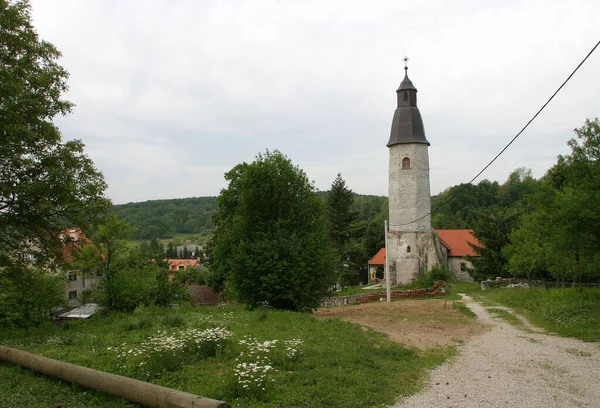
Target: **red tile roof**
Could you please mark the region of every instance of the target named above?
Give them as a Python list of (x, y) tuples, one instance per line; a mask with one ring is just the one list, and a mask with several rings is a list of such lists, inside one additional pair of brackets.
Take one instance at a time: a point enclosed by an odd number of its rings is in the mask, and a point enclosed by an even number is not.
[(85, 235), (80, 228), (65, 228), (64, 233), (62, 237), (63, 244), (62, 248), (63, 260), (66, 263), (70, 263), (72, 259), (74, 253), (79, 249), (83, 247), (91, 244), (91, 242)]
[[(458, 230), (432, 230), (437, 233), (441, 243), (448, 249), (448, 256), (463, 257), (467, 255), (472, 256), (480, 256), (470, 247), (469, 242), (481, 247), (481, 244), (473, 234), (473, 230), (462, 229)], [(384, 265), (386, 256), (386, 248), (381, 248), (372, 259), (368, 261), (368, 265)]]
[(182, 265), (185, 267), (192, 267), (197, 266), (199, 260), (195, 259), (167, 259), (167, 261), (169, 265), (169, 270), (172, 271), (176, 271), (178, 270), (180, 265)]
[(381, 265), (381, 266), (385, 265), (386, 252), (386, 248), (381, 248), (371, 260), (369, 260), (368, 264), (371, 265)]
[(481, 246), (480, 242), (474, 236), (472, 230), (462, 229), (457, 229), (455, 230), (434, 230), (438, 235), (443, 244), (449, 249), (448, 256), (462, 257), (467, 255), (474, 256), (479, 256), (472, 248), (469, 244), (469, 242), (477, 246)]

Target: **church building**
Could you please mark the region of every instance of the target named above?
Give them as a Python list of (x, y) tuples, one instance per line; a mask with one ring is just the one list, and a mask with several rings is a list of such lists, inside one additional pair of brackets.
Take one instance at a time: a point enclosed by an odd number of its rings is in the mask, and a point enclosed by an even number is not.
[(387, 248), (382, 248), (368, 263), (370, 284), (379, 281), (376, 273), (388, 263), (391, 285), (402, 285), (411, 283), (417, 274), (425, 272), (437, 264), (446, 265), (451, 271), (453, 280), (472, 281), (468, 271), (472, 266), (466, 256), (478, 256), (471, 245), (481, 246), (471, 230), (432, 230), (428, 148), (430, 144), (426, 137), (422, 118), (417, 103), (417, 90), (408, 76), (407, 58), (405, 56), (405, 76), (397, 90), (397, 106), (393, 117), (390, 137), (387, 144), (389, 151), (389, 182), (388, 186), (389, 208), (389, 225), (387, 233)]
[(430, 269), (437, 263), (447, 263), (447, 249), (439, 243), (431, 227), (431, 207), (428, 148), (430, 144), (426, 137), (423, 122), (417, 103), (417, 90), (407, 75), (408, 68), (405, 64), (405, 76), (397, 91), (397, 106), (393, 118), (390, 137), (387, 146), (389, 150), (389, 227), (387, 234), (387, 258), (391, 281), (395, 284), (409, 284), (415, 275)]

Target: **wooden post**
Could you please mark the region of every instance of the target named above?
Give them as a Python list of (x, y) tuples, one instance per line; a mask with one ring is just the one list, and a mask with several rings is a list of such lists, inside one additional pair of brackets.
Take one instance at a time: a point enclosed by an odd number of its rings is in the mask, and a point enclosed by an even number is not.
[(215, 400), (133, 379), (51, 359), (8, 347), (0, 346), (0, 360), (5, 361), (25, 367), (46, 375), (58, 378), (68, 383), (76, 383), (83, 387), (103, 392), (151, 408), (230, 408), (230, 405), (224, 402)]
[(384, 221), (385, 243), (386, 254), (385, 257), (385, 266), (386, 288), (386, 299), (389, 304), (391, 301), (391, 292), (390, 275), (388, 261), (388, 254), (389, 256), (388, 247), (388, 221), (386, 220)]

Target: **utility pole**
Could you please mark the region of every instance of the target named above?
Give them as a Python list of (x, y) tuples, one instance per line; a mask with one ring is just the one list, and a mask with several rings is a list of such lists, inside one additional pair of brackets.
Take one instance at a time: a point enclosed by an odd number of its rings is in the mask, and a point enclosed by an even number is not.
[(391, 302), (391, 297), (390, 278), (388, 262), (388, 221), (386, 220), (384, 221), (385, 247), (385, 252), (386, 250), (385, 259), (385, 267), (386, 289), (386, 293), (387, 303)]

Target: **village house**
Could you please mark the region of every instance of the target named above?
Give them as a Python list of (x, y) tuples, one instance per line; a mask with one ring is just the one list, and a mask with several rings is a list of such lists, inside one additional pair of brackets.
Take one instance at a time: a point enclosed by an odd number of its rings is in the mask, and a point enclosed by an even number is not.
[(63, 244), (62, 248), (64, 264), (63, 269), (66, 277), (65, 290), (64, 289), (65, 301), (72, 307), (81, 306), (80, 296), (86, 291), (90, 291), (93, 285), (97, 283), (99, 279), (93, 275), (88, 276), (84, 273), (71, 266), (71, 262), (75, 251), (80, 248), (92, 244), (79, 228), (67, 228), (61, 236)]
[(173, 279), (178, 271), (187, 269), (187, 268), (199, 266), (198, 259), (166, 259), (169, 266), (169, 280)]

